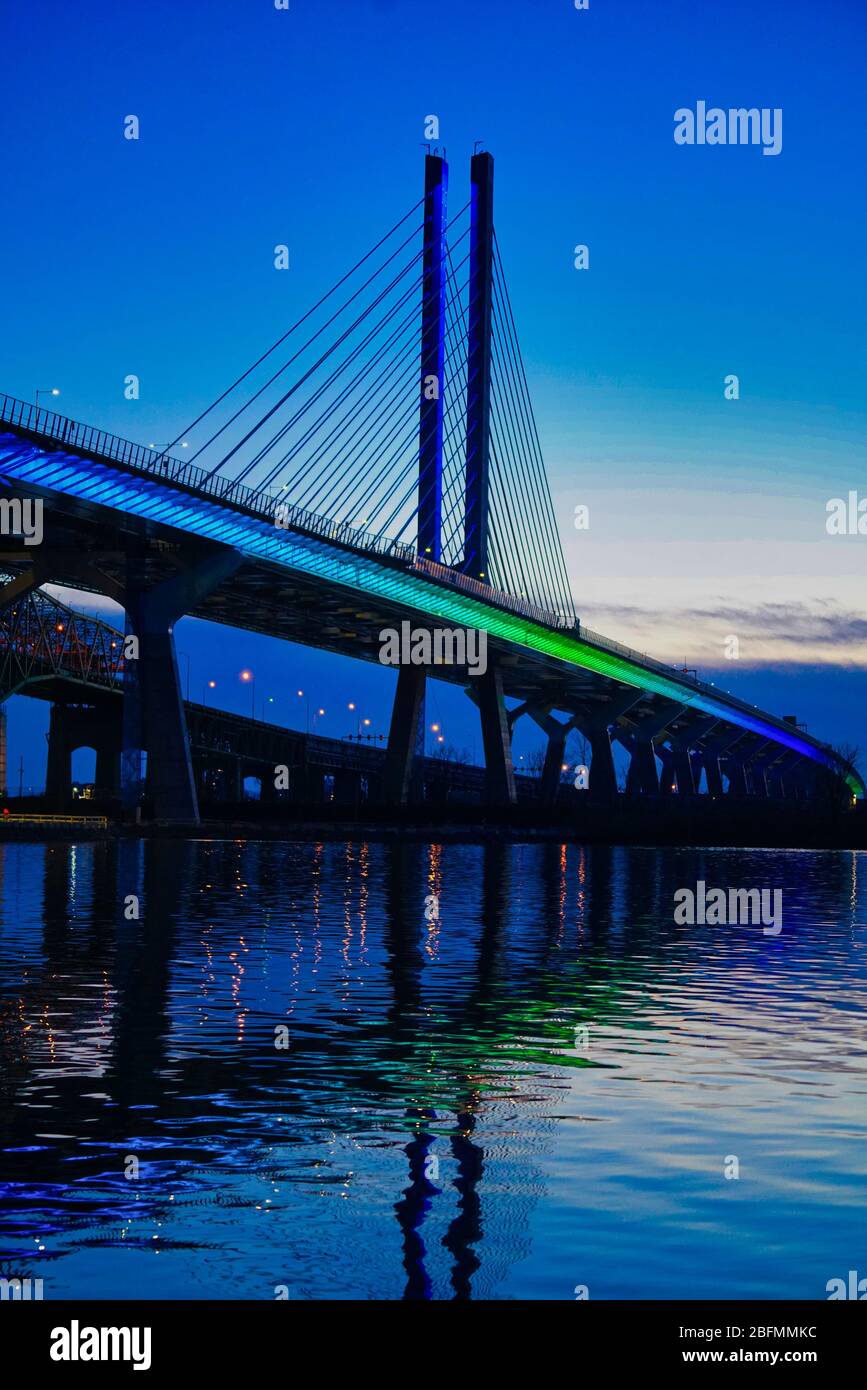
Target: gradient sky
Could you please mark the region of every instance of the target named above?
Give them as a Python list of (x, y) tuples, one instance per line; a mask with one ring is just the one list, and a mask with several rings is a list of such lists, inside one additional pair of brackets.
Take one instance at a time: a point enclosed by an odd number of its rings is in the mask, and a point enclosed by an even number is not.
[[(475, 139), (496, 155), (496, 221), (578, 611), (586, 624), (661, 658), (686, 664), (777, 713), (797, 712), (820, 737), (867, 745), (867, 537), (828, 537), (825, 501), (857, 488), (865, 495), (865, 215), (863, 82), (867, 12), (862, 0), (737, 0), (725, 5), (596, 0), (582, 13), (568, 0), (441, 0), (431, 7), (402, 0), (291, 0), (287, 13), (266, 0), (151, 0), (143, 6), (6, 0), (0, 37), (6, 57), (0, 131), (4, 161), (3, 274), (0, 390), (32, 400), (36, 387), (60, 387), (59, 410), (137, 441), (167, 443), (421, 195), (423, 118), (436, 113), (451, 167), (454, 208), (462, 206)], [(346, 700), (355, 699), (384, 731), (392, 674), (186, 621), (177, 630), (194, 699), (212, 675), (225, 708), (250, 708), (237, 671), (255, 666), (259, 693), (274, 695), (273, 717), (297, 724), (299, 684), (328, 709), (322, 732), (349, 733)], [(676, 147), (672, 113), (701, 99), (711, 105), (783, 108), (783, 153), (766, 158), (757, 147)], [(45, 710), (13, 700), (11, 762), (40, 763)], [(460, 694), (437, 685), (431, 703), (457, 746), (469, 748), (474, 733)], [(274, 271), (273, 246), (286, 242), (293, 269)], [(590, 245), (590, 271), (573, 269), (574, 244)], [(574, 531), (575, 504), (590, 505), (590, 531)], [(140, 375), (141, 400), (124, 400), (124, 376)], [(740, 376), (741, 400), (723, 399), (726, 374)], [(123, 118), (139, 115), (141, 140), (123, 139)], [(724, 661), (723, 640), (739, 635), (740, 661)], [(519, 751), (537, 741), (522, 731)]]

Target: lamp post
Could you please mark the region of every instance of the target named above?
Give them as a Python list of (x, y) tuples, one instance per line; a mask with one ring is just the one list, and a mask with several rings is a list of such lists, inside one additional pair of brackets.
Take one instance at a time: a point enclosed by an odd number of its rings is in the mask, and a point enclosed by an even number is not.
[(253, 672), (246, 668), (239, 673), (239, 678), (242, 683), (249, 684), (251, 688), (251, 716), (255, 721), (255, 678)]
[(203, 694), (202, 701), (203, 705), (207, 705), (207, 690), (211, 689), (212, 690), (216, 688), (216, 681), (210, 678), (203, 686)]
[[(164, 455), (172, 445), (166, 444), (158, 444), (150, 441), (147, 447), (154, 451), (161, 451)], [(186, 449), (190, 446), (187, 441), (183, 441), (180, 445), (181, 448)]]
[(35, 393), (35, 403), (37, 412), (39, 408), (38, 399), (40, 394), (49, 394), (53, 396), (59, 396), (60, 392), (58, 388), (38, 388)]
[(305, 731), (309, 736), (310, 730), (310, 721), (309, 696), (306, 696), (304, 691), (299, 689), (297, 692), (297, 697), (305, 699), (306, 705), (306, 726)]

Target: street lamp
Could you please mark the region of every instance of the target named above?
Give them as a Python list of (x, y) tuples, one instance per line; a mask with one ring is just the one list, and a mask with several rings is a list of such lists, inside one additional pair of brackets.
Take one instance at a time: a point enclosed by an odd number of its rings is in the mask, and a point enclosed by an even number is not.
[(60, 392), (58, 388), (41, 388), (36, 390), (35, 395), (35, 401), (36, 409), (39, 410), (38, 399), (40, 394), (49, 394), (53, 396), (59, 396)]
[[(349, 702), (347, 707), (349, 711), (356, 712), (357, 716), (356, 725), (356, 737), (359, 742), (361, 738), (362, 720), (360, 714), (357, 713), (357, 706), (355, 702)], [(369, 724), (370, 720), (364, 720), (364, 724)]]
[(310, 728), (309, 696), (305, 696), (305, 692), (299, 689), (297, 692), (297, 697), (305, 699), (306, 705), (306, 732), (309, 736)]
[(203, 687), (203, 704), (207, 704), (207, 697), (206, 693), (208, 689), (212, 690), (216, 688), (216, 681), (212, 679), (207, 681)]
[(239, 673), (239, 678), (244, 684), (249, 684), (251, 688), (251, 716), (255, 721), (255, 680), (254, 675), (251, 670), (246, 668)]

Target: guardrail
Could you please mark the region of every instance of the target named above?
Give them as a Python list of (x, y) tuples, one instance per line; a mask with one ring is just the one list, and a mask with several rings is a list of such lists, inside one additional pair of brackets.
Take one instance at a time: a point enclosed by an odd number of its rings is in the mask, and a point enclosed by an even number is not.
[[(565, 632), (583, 642), (620, 656), (625, 660), (655, 671), (743, 713), (755, 714), (758, 707), (740, 699), (714, 685), (684, 671), (600, 634), (569, 615), (551, 613), (523, 600), (494, 589), (458, 571), (423, 557), (416, 557), (414, 564), (415, 571), (477, 597), (483, 601), (502, 608), (560, 632)], [(792, 726), (782, 719), (762, 712), (765, 719), (782, 731), (792, 732)], [(832, 755), (834, 750), (828, 745), (801, 730), (804, 740)]]
[(281, 513), (277, 529), (296, 529), (367, 552), (412, 562), (414, 547), (353, 527), (345, 522), (336, 522), (299, 507), (282, 502), (280, 492), (255, 488), (208, 472), (203, 468), (147, 446), (140, 445), (4, 394), (0, 394), (0, 421), (83, 453), (92, 454), (238, 508), (274, 524), (278, 507)]
[(11, 823), (50, 824), (104, 829), (108, 827), (109, 821), (107, 816), (78, 816), (58, 814), (24, 814), (12, 812), (4, 812), (0, 819), (0, 826)]

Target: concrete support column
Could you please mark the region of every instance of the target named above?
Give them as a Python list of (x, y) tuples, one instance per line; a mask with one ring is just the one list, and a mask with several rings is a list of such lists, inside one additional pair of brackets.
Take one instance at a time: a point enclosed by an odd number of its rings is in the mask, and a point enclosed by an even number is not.
[(123, 779), (122, 796), (125, 810), (130, 811), (140, 803), (142, 755), (147, 755), (146, 784), (157, 819), (198, 822), (198, 805), (193, 776), (172, 626), (179, 614), (163, 611), (158, 595), (127, 591), (127, 630), (139, 639), (139, 658), (125, 662), (124, 683)]
[(561, 780), (568, 726), (564, 725), (557, 725), (556, 729), (549, 730), (541, 781), (541, 801), (544, 806), (551, 807), (555, 805)]
[(616, 798), (618, 791), (616, 773), (609, 731), (607, 726), (583, 728), (581, 731), (590, 743), (591, 752), (590, 785), (591, 796), (596, 799), (610, 801)]
[(714, 718), (707, 718), (698, 721), (679, 734), (671, 737), (670, 741), (678, 794), (693, 795), (699, 791), (702, 763), (701, 740), (714, 729), (719, 721)]
[(798, 753), (787, 753), (766, 770), (765, 779), (769, 796), (782, 799), (786, 794), (786, 783), (793, 767), (800, 757)]
[(658, 795), (660, 790), (658, 769), (651, 739), (635, 736), (629, 742), (630, 762), (627, 774), (626, 791), (628, 795)]
[(418, 748), (420, 727), (426, 687), (426, 670), (416, 666), (402, 666), (399, 671), (393, 706), (386, 754), (384, 780), (384, 800), (396, 806), (406, 805), (409, 800)]
[(64, 806), (71, 793), (71, 771), (72, 751), (68, 725), (69, 715), (65, 706), (55, 703), (51, 709), (49, 726), (46, 783), (46, 796), (50, 804), (59, 809)]
[(650, 794), (655, 795), (668, 790), (661, 781), (656, 766), (655, 753), (665, 764), (665, 758), (662, 748), (656, 748), (655, 741), (676, 718), (684, 707), (673, 703), (668, 708), (654, 712), (637, 722), (629, 734), (622, 735), (622, 740), (631, 753), (630, 767), (627, 777), (627, 790), (630, 795)]
[(562, 723), (551, 715), (548, 708), (533, 708), (526, 703), (508, 712), (510, 734), (517, 719), (525, 713), (529, 713), (534, 722), (545, 732), (547, 739), (540, 789), (540, 803), (547, 808), (553, 807), (556, 803), (560, 785), (567, 737), (573, 726), (572, 722)]
[(695, 786), (693, 776), (693, 767), (688, 748), (678, 744), (671, 749), (672, 758), (678, 795), (695, 795)]
[(239, 554), (228, 549), (203, 556), (189, 556), (186, 569), (152, 588), (145, 587), (130, 555), (125, 593), (128, 632), (138, 637), (139, 659), (124, 662), (124, 719), (122, 769), (122, 796), (127, 813), (139, 805), (142, 752), (147, 756), (146, 784), (156, 819), (198, 823), (198, 804), (173, 634), (174, 623), (234, 572), (242, 560)]
[(120, 748), (117, 742), (112, 743), (107, 738), (102, 740), (96, 751), (96, 766), (95, 777), (97, 790), (114, 797), (118, 795), (120, 790)]
[(334, 798), (336, 802), (345, 805), (355, 805), (360, 797), (360, 775), (355, 769), (336, 769), (334, 776)]
[(653, 750), (663, 766), (660, 775), (660, 791), (662, 796), (672, 796), (682, 788), (678, 781), (677, 766), (677, 760), (673, 749), (667, 744), (655, 744)]
[(7, 786), (8, 771), (7, 766), (7, 715), (5, 703), (0, 708), (0, 798), (4, 798), (8, 795)]
[(505, 705), (501, 672), (496, 668), (490, 668), (478, 679), (478, 694), (477, 701), (480, 713), (486, 772), (486, 798), (489, 803), (495, 805), (511, 805), (516, 803), (516, 787), (512, 760), (510, 723)]
[(818, 782), (818, 766), (811, 760), (802, 757), (790, 770), (787, 780), (787, 788), (790, 795), (800, 800), (810, 799), (817, 794)]
[(738, 729), (734, 730), (729, 729), (726, 733), (711, 741), (702, 751), (702, 761), (707, 781), (708, 794), (712, 797), (722, 797), (724, 793), (720, 758), (742, 738), (742, 731)]
[(758, 798), (767, 798), (768, 794), (766, 775), (769, 764), (776, 760), (780, 750), (773, 746), (769, 748), (768, 741), (764, 741), (746, 762), (746, 776), (748, 795)]
[(694, 749), (690, 751), (690, 759), (692, 771), (692, 778), (694, 789), (697, 795), (700, 791), (703, 768), (703, 756), (700, 749)]
[(706, 779), (708, 795), (715, 798), (723, 796), (723, 789), (722, 776), (718, 757), (705, 754), (702, 761)]
[(738, 797), (745, 797), (748, 793), (746, 774), (746, 762), (743, 757), (731, 755), (726, 759), (726, 771), (729, 781), (728, 795)]
[(618, 794), (617, 778), (613, 757), (611, 728), (616, 727), (618, 719), (642, 699), (641, 692), (632, 687), (620, 688), (615, 687), (608, 702), (595, 711), (576, 715), (572, 723), (590, 744), (591, 755), (590, 778), (590, 792), (593, 799), (608, 801), (615, 800)]

